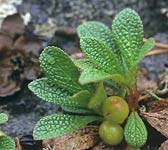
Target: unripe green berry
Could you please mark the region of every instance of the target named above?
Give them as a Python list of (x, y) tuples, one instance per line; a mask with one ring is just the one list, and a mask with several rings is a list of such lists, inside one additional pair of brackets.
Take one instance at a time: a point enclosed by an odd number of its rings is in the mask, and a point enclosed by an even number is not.
[(107, 121), (105, 121), (100, 125), (99, 130), (99, 135), (103, 141), (107, 144), (112, 145), (116, 145), (120, 143), (122, 141), (123, 137), (123, 130), (121, 126), (117, 124)]
[(124, 99), (120, 97), (116, 96), (110, 96), (112, 97), (108, 97), (105, 101), (102, 108), (103, 113), (103, 117), (104, 116), (106, 120), (111, 121), (115, 123), (119, 123), (119, 124), (123, 123), (123, 121), (127, 118), (129, 113), (129, 109), (128, 105)]

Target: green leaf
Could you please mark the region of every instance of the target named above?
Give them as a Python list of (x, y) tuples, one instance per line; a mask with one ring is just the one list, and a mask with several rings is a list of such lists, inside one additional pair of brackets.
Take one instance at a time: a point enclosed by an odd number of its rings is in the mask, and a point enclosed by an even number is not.
[(141, 19), (137, 13), (134, 10), (127, 8), (117, 14), (113, 21), (112, 28), (112, 32), (117, 46), (121, 52), (122, 55), (125, 63), (127, 65), (128, 69), (133, 65), (136, 60), (138, 55), (139, 55), (141, 47), (143, 43), (143, 27)]
[(102, 80), (112, 79), (112, 80), (117, 82), (118, 83), (123, 84), (127, 84), (127, 82), (123, 76), (124, 75), (116, 74), (112, 74), (112, 75), (103, 71), (102, 71), (100, 67), (93, 64), (90, 60), (86, 59), (82, 59), (75, 61), (75, 65), (82, 69), (83, 70), (79, 78), (79, 83), (83, 85), (86, 84), (93, 82), (104, 81)]
[(79, 103), (84, 107), (87, 107), (88, 102), (91, 96), (91, 93), (90, 92), (86, 90), (83, 90), (73, 95), (70, 99), (72, 101)]
[(79, 60), (75, 60), (74, 62), (76, 66), (82, 70), (91, 69), (98, 69), (98, 66), (96, 66), (88, 59), (77, 59)]
[(102, 71), (95, 69), (88, 69), (84, 70), (81, 74), (79, 78), (79, 83), (83, 85), (86, 84), (93, 82), (96, 82), (101, 81), (106, 79), (110, 79), (111, 77), (111, 75)]
[(81, 47), (83, 51), (95, 65), (99, 67), (105, 72), (111, 74), (115, 73), (122, 72), (122, 69), (119, 61), (113, 51), (110, 50), (108, 46), (107, 46), (103, 43), (93, 38), (82, 38), (80, 41)]
[(105, 91), (104, 87), (103, 82), (99, 82), (98, 84), (95, 92), (92, 96), (88, 104), (88, 108), (89, 108), (100, 114), (102, 114), (101, 109), (103, 103), (107, 97), (106, 91)]
[(80, 25), (79, 26), (77, 29), (79, 37), (82, 38), (94, 38), (102, 42), (107, 45), (111, 48), (114, 47), (114, 43), (112, 39), (113, 39), (112, 37), (112, 33), (110, 29), (105, 25), (102, 23), (94, 21), (88, 21), (90, 22), (86, 22)]
[(65, 106), (63, 105), (68, 106), (80, 106), (82, 105), (77, 102), (70, 100), (70, 99), (72, 95), (71, 93), (63, 88), (60, 87), (54, 83), (50, 79), (44, 78), (40, 78), (42, 79), (38, 79), (31, 82), (28, 86), (31, 91), (36, 95), (46, 101), (60, 105)]
[(140, 50), (140, 52), (137, 60), (138, 62), (142, 59), (144, 58), (144, 57), (148, 52), (149, 51), (154, 47), (154, 39), (153, 38), (149, 38), (143, 45)]
[(80, 114), (91, 115), (95, 114), (96, 113), (91, 110), (86, 108), (79, 107), (75, 107), (71, 106), (72, 107), (68, 106), (64, 106), (61, 108), (65, 111), (72, 113)]
[(52, 138), (62, 136), (69, 133), (79, 129), (84, 126), (91, 122), (101, 119), (100, 117), (94, 116), (77, 116), (71, 115), (59, 114), (55, 114), (53, 115), (49, 115), (51, 116), (44, 117), (38, 121), (38, 122), (35, 127), (33, 135), (35, 140), (49, 139)]
[(15, 143), (10, 137), (6, 136), (0, 136), (0, 150), (15, 150)]
[(0, 124), (4, 123), (8, 121), (8, 115), (3, 113), (0, 113)]
[(79, 76), (79, 72), (77, 68), (74, 64), (70, 57), (64, 52), (60, 49), (56, 47), (50, 46), (46, 48), (45, 48), (43, 52), (41, 54), (39, 60), (40, 58), (40, 65), (43, 70), (48, 76), (51, 79), (57, 84), (61, 87), (65, 88), (66, 89), (72, 93), (75, 93), (81, 90), (81, 88), (77, 81), (78, 81)]
[(146, 143), (147, 137), (147, 131), (145, 125), (142, 120), (139, 116), (137, 112), (132, 112), (128, 118), (126, 125), (124, 129), (124, 134), (126, 142), (132, 147), (135, 148), (140, 148)]
[(103, 72), (105, 71), (100, 71), (100, 68), (99, 67), (94, 65), (90, 60), (86, 59), (82, 59), (75, 61), (75, 65), (79, 67), (79, 68), (83, 70), (79, 78), (79, 83), (83, 85), (86, 84), (94, 82), (102, 81), (103, 80), (108, 79), (112, 76), (110, 74)]

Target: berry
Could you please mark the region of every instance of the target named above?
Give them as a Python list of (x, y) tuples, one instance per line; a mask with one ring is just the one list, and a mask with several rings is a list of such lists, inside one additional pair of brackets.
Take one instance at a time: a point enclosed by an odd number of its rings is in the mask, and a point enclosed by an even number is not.
[(117, 124), (107, 121), (105, 121), (100, 125), (99, 130), (99, 135), (103, 141), (107, 144), (112, 145), (116, 145), (120, 143), (121, 143), (121, 142), (123, 138), (123, 130), (121, 126)]
[(103, 116), (104, 116), (106, 120), (111, 121), (115, 123), (119, 123), (119, 124), (123, 123), (123, 121), (127, 118), (129, 113), (129, 109), (128, 105), (124, 99), (120, 97), (116, 96), (110, 96), (112, 97), (108, 97), (103, 104), (102, 110), (103, 112)]

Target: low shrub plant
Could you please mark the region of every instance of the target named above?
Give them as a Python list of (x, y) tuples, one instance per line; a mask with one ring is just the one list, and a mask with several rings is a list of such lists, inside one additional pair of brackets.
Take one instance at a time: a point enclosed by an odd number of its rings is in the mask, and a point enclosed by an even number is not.
[[(82, 51), (86, 54), (87, 58), (83, 59), (75, 60), (68, 56), (64, 51), (57, 47), (50, 46), (45, 48), (39, 57), (40, 65), (46, 76), (31, 82), (29, 85), (29, 89), (34, 92), (37, 96), (44, 100), (61, 106), (66, 111), (72, 114), (55, 114), (44, 117), (38, 121), (35, 127), (33, 135), (36, 140), (48, 139), (65, 135), (87, 125), (89, 123), (96, 121), (102, 122), (99, 129), (99, 135), (105, 143), (112, 145), (118, 145), (124, 137), (126, 141), (132, 148), (139, 148), (143, 146), (147, 139), (147, 132), (144, 124), (137, 112), (138, 100), (139, 95), (137, 89), (137, 82), (138, 64), (143, 58), (147, 52), (153, 48), (154, 44), (154, 40), (150, 37), (144, 44), (143, 39), (144, 35), (142, 22), (138, 14), (133, 10), (129, 8), (126, 8), (116, 15), (112, 24), (112, 29), (110, 29), (105, 25), (99, 22), (93, 21), (83, 23), (76, 29), (80, 38), (80, 44)], [(105, 89), (106, 86), (117, 89), (118, 94), (114, 96), (108, 95)], [(126, 124), (124, 130), (121, 126), (126, 119)]]

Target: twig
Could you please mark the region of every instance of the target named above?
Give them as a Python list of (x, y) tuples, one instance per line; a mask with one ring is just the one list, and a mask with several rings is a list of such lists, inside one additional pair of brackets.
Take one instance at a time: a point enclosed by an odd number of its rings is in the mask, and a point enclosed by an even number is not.
[(147, 53), (146, 56), (149, 56), (159, 54), (168, 53), (168, 49), (160, 49), (156, 50), (153, 50)]
[(138, 101), (141, 101), (145, 99), (150, 98), (149, 94), (145, 94), (145, 95), (139, 97)]
[(21, 150), (21, 148), (20, 141), (18, 137), (16, 137), (16, 140), (17, 150)]

